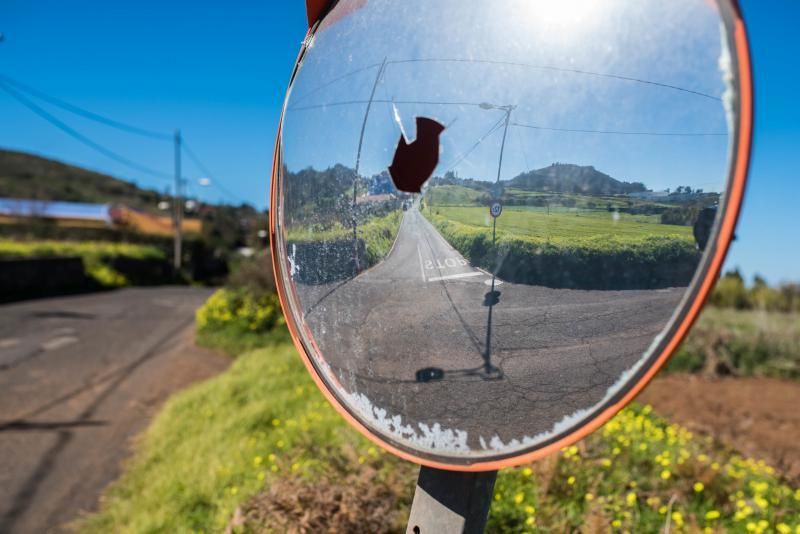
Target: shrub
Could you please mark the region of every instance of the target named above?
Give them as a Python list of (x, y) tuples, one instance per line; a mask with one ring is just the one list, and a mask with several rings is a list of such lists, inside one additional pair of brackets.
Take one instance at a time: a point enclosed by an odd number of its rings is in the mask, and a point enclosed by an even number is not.
[(712, 374), (734, 374), (742, 376), (768, 376), (793, 379), (800, 378), (800, 315), (756, 310), (738, 310), (707, 307), (678, 351), (668, 362), (667, 369), (671, 371), (697, 372), (702, 371)]
[(498, 232), (497, 244), (493, 247), (491, 230), (455, 222), (438, 215), (427, 215), (446, 240), (474, 265), (493, 271), (500, 277), (510, 282), (531, 284), (562, 288), (595, 289), (616, 289), (653, 288), (689, 285), (700, 257), (690, 237), (664, 236), (621, 237), (600, 235), (580, 237), (529, 237), (511, 233)]
[(268, 332), (283, 320), (277, 296), (273, 294), (256, 296), (247, 291), (232, 289), (220, 289), (214, 293), (196, 313), (197, 326), (200, 331), (225, 329), (240, 334), (251, 332)]
[[(30, 241), (0, 240), (0, 258), (45, 258), (75, 256), (82, 258), (86, 274), (101, 287), (121, 287), (131, 283), (131, 277), (137, 278), (137, 269), (148, 264), (157, 264), (165, 261), (165, 255), (158, 247), (151, 245), (93, 241), (78, 242), (64, 241)], [(165, 281), (173, 279), (163, 274), (155, 277)], [(118, 261), (122, 259), (130, 261)]]
[(277, 295), (273, 293), (255, 294), (244, 289), (224, 288), (216, 291), (196, 313), (196, 333), (199, 344), (221, 349), (231, 354), (238, 354), (246, 350), (264, 346), (265, 341), (276, 326), (285, 324)]

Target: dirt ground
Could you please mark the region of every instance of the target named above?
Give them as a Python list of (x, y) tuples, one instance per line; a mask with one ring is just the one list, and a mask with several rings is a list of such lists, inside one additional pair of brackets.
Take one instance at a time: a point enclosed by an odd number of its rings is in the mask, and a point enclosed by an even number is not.
[(682, 425), (699, 434), (708, 435), (746, 456), (765, 460), (796, 486), (800, 482), (800, 382), (768, 378), (713, 378), (683, 374), (677, 374), (656, 378), (636, 400), (642, 403), (651, 404), (656, 412), (671, 421)]

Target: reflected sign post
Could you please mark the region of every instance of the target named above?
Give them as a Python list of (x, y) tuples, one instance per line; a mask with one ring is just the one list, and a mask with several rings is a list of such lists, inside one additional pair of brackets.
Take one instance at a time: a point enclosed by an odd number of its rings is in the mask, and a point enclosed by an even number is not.
[(290, 80), (275, 150), (271, 185), (270, 238), (278, 291), (292, 337), (309, 372), (328, 400), (353, 427), (389, 452), (421, 466), (408, 532), (479, 532), (485, 526), (497, 470), (541, 459), (589, 435), (631, 401), (656, 374), (686, 335), (716, 281), (735, 228), (746, 181), (752, 130), (752, 76), (744, 24), (736, 1), (678, 0), (671, 2), (559, 2), (384, 0), (308, 0), (309, 30)]

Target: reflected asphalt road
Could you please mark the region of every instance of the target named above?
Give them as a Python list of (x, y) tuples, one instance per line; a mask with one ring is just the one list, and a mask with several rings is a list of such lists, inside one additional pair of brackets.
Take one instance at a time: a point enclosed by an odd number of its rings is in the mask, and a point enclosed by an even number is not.
[[(404, 423), (420, 423), (467, 431), (470, 449), (488, 447), (495, 436), (504, 443), (549, 430), (562, 418), (598, 402), (623, 371), (635, 363), (663, 327), (685, 289), (594, 291), (558, 289), (498, 282), (487, 351), (491, 275), (472, 267), (414, 207), (405, 214), (395, 245), (385, 261), (345, 283), (316, 286), (299, 285), (297, 291), (308, 313), (306, 319), (330, 365), (348, 391), (363, 394), (390, 415), (405, 414)], [(418, 382), (417, 371), (433, 367), (445, 371), (441, 379)], [(498, 373), (485, 372), (486, 357)]]
[(193, 346), (191, 337), (194, 311), (213, 291), (205, 288), (161, 287), (122, 290), (97, 294), (39, 300), (0, 306), (0, 533), (35, 533), (60, 531), (83, 510), (95, 509), (101, 490), (118, 475), (121, 461), (128, 455), (131, 439), (142, 429), (163, 400), (173, 391), (223, 370), (228, 359)]

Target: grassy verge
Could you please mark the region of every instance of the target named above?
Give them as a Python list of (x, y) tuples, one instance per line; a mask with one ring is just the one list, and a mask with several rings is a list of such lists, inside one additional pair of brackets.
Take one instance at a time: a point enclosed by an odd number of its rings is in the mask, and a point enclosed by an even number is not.
[(741, 376), (766, 376), (795, 379), (800, 378), (800, 313), (769, 312), (760, 310), (742, 310), (707, 307), (694, 327), (686, 341), (668, 363), (667, 369), (671, 371), (704, 372), (708, 374), (733, 374)]
[[(277, 337), (271, 347), (241, 355), (225, 374), (173, 396), (138, 443), (138, 451), (123, 475), (107, 492), (100, 512), (84, 519), (79, 525), (82, 532), (214, 532), (231, 525), (239, 532), (270, 532), (302, 527), (311, 532), (329, 528), (350, 532), (402, 531), (414, 485), (416, 468), (380, 451), (349, 428), (319, 394), (290, 344)], [(490, 532), (586, 531), (655, 531), (670, 525), (671, 531), (796, 532), (800, 527), (800, 492), (783, 483), (772, 468), (756, 460), (744, 459), (652, 414), (649, 407), (633, 407), (625, 410), (589, 438), (541, 462), (500, 472), (489, 522)]]
[(101, 286), (106, 287), (119, 287), (129, 284), (128, 278), (121, 272), (112, 266), (113, 260), (121, 258), (136, 260), (165, 260), (164, 253), (156, 246), (123, 243), (103, 242), (31, 241), (0, 240), (0, 259), (23, 258), (40, 258), (66, 256), (77, 256), (82, 258), (87, 275)]
[[(372, 266), (382, 260), (390, 250), (398, 231), (402, 216), (402, 211), (396, 210), (388, 214), (378, 217), (372, 217), (360, 222), (357, 230), (359, 239), (363, 241), (368, 266)], [(324, 230), (317, 231), (294, 229), (287, 231), (286, 239), (289, 244), (297, 244), (332, 243), (343, 242), (347, 251), (352, 250), (353, 229), (338, 223)]]
[[(699, 257), (691, 237), (681, 234), (650, 235), (638, 230), (621, 234), (597, 232), (593, 235), (576, 229), (573, 235), (566, 226), (550, 235), (543, 229), (529, 235), (523, 233), (514, 223), (515, 212), (504, 213), (501, 217), (508, 217), (506, 224), (498, 221), (497, 244), (492, 245), (492, 230), (490, 226), (463, 223), (453, 218), (464, 210), (474, 210), (479, 208), (442, 208), (445, 215), (423, 211), (425, 215), (449, 243), (474, 265), (490, 270), (496, 270), (499, 277), (512, 282), (563, 288), (594, 289), (615, 289), (654, 288), (687, 285), (694, 273)], [(630, 223), (632, 227), (660, 228), (668, 225), (643, 223)], [(554, 215), (558, 220), (564, 215)], [(568, 216), (569, 220), (581, 218)], [(595, 223), (590, 220), (589, 228)]]
[(379, 483), (385, 469), (394, 469), (395, 465), (346, 426), (313, 385), (290, 343), (276, 342), (273, 346), (243, 355), (223, 375), (178, 394), (169, 401), (140, 440), (137, 455), (128, 465), (124, 475), (107, 492), (101, 512), (85, 519), (79, 526), (82, 532), (216, 532), (225, 528), (239, 505), (279, 481), (291, 478), (299, 483), (325, 478), (342, 479), (366, 466), (373, 470)]

